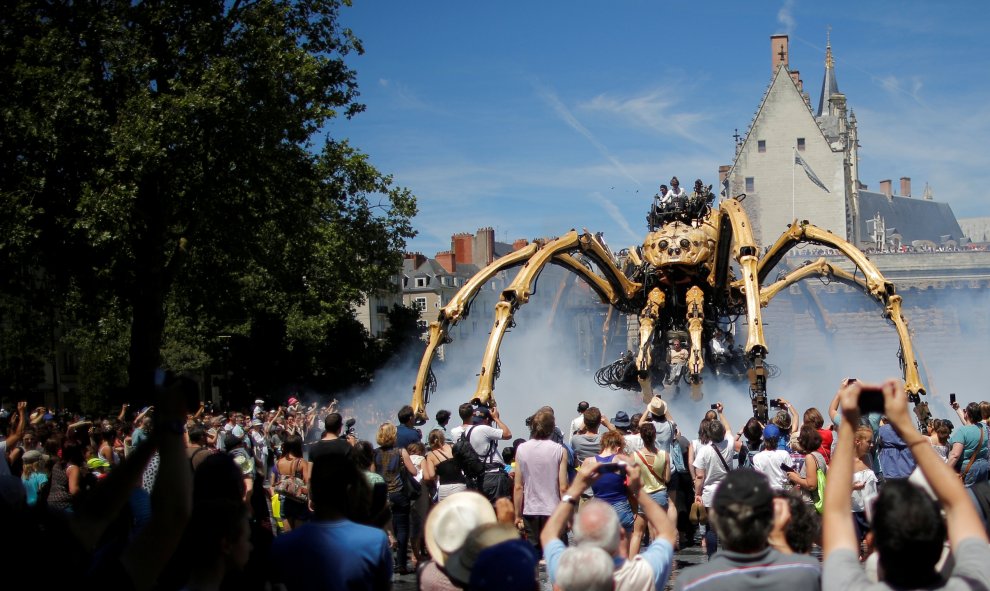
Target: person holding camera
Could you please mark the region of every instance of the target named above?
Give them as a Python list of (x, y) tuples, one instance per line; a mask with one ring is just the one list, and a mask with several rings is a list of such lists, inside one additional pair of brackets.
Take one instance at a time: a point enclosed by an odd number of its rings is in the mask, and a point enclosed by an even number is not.
[(308, 457), (310, 464), (310, 469), (317, 458), (326, 455), (336, 455), (349, 456), (352, 450), (352, 446), (348, 440), (340, 437), (343, 424), (342, 416), (336, 412), (332, 412), (325, 417), (324, 424), (324, 431), (321, 440), (310, 446)]
[[(841, 414), (836, 447), (831, 458), (824, 502), (823, 525), (823, 588), (828, 591), (856, 591), (862, 589), (892, 589), (896, 588), (957, 589), (990, 588), (990, 548), (984, 524), (960, 479), (932, 448), (930, 440), (914, 428), (903, 383), (892, 378), (877, 387), (847, 380), (837, 394), (838, 410)], [(872, 526), (879, 565), (879, 583), (870, 582), (859, 561), (859, 548), (853, 522), (848, 516), (851, 511), (856, 430), (863, 415), (876, 410), (884, 412), (893, 428), (906, 443), (939, 503), (934, 503), (924, 491), (909, 481), (895, 480), (886, 483), (873, 506)], [(940, 573), (937, 568), (947, 538), (955, 562), (950, 573)]]
[(601, 474), (591, 486), (595, 498), (610, 504), (619, 517), (620, 523), (625, 532), (626, 536), (624, 551), (628, 554), (628, 545), (634, 525), (636, 515), (635, 500), (629, 495), (625, 485), (627, 463), (618, 459), (618, 454), (624, 453), (624, 438), (619, 430), (610, 430), (601, 436), (601, 452), (593, 458), (601, 465)]
[(591, 457), (585, 460), (540, 534), (546, 560), (547, 572), (551, 583), (556, 585), (559, 574), (565, 581), (568, 577), (559, 571), (567, 566), (560, 559), (566, 547), (559, 538), (576, 510), (579, 499), (589, 487), (593, 487), (605, 474), (616, 474), (616, 466), (624, 467), (625, 472), (621, 477), (628, 495), (642, 507), (647, 521), (658, 534), (646, 550), (631, 558), (626, 552), (627, 533), (613, 507), (597, 498), (584, 502), (574, 518), (573, 539), (577, 547), (598, 547), (609, 553), (614, 561), (614, 588), (618, 591), (651, 591), (664, 588), (671, 573), (673, 562), (673, 544), (677, 536), (676, 528), (667, 514), (642, 488), (640, 468), (628, 456), (617, 455), (614, 462), (601, 464)]
[[(692, 463), (695, 470), (695, 502), (701, 504), (706, 513), (710, 512), (715, 491), (731, 470), (731, 461), (734, 451), (734, 439), (722, 412), (722, 405), (716, 402), (720, 420), (711, 420), (704, 427), (708, 442), (699, 446)], [(716, 552), (718, 541), (716, 530), (709, 523), (705, 535), (706, 552), (709, 558)]]

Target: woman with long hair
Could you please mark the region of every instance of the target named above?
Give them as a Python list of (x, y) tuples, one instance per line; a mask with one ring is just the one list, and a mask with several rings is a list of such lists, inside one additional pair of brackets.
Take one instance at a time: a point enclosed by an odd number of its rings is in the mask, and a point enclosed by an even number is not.
[[(276, 479), (296, 477), (301, 478), (309, 486), (311, 464), (303, 458), (302, 439), (299, 435), (292, 434), (282, 444), (282, 455), (276, 463)], [(309, 520), (309, 514), (308, 503), (285, 496), (281, 501), (282, 514), (286, 519), (286, 532), (296, 528), (298, 522)]]
[[(407, 555), (410, 531), (410, 522), (411, 500), (405, 492), (404, 479), (413, 477), (418, 473), (407, 450), (395, 447), (397, 439), (397, 427), (390, 422), (384, 422), (378, 429), (376, 440), (379, 446), (374, 453), (374, 461), (375, 471), (384, 478), (387, 486), (388, 496), (392, 511), (392, 526), (397, 542), (395, 567), (398, 574), (410, 574)], [(401, 470), (407, 471), (404, 475)]]
[(824, 472), (827, 468), (824, 457), (820, 451), (822, 440), (818, 429), (813, 423), (807, 422), (801, 428), (798, 439), (798, 445), (805, 453), (804, 460), (797, 471), (786, 472), (788, 480), (798, 488), (802, 499), (807, 504), (814, 504), (818, 499), (818, 483), (817, 472), (820, 468)]
[(430, 449), (422, 465), (423, 481), (437, 487), (438, 502), (457, 492), (467, 490), (465, 476), (454, 460), (452, 448), (446, 441), (446, 433), (441, 429), (434, 429), (429, 433), (428, 438)]
[[(609, 503), (618, 515), (620, 524), (626, 532), (626, 542), (628, 551), (628, 543), (632, 533), (636, 515), (631, 503), (629, 494), (625, 484), (626, 471), (622, 469), (615, 470), (603, 469), (592, 485), (592, 489), (596, 499)], [(618, 463), (617, 455), (624, 453), (624, 436), (620, 431), (612, 429), (601, 436), (601, 453), (595, 456), (595, 460), (600, 464)]]
[(85, 453), (83, 445), (73, 440), (66, 440), (62, 448), (61, 461), (56, 461), (51, 474), (51, 484), (48, 499), (48, 505), (53, 509), (72, 512), (74, 502), (83, 490), (85, 473)]
[[(667, 487), (670, 477), (671, 466), (668, 452), (657, 445), (656, 438), (656, 426), (651, 422), (640, 425), (640, 434), (643, 444), (643, 448), (632, 453), (632, 457), (639, 466), (643, 492), (649, 495), (665, 510), (669, 510)], [(647, 527), (647, 522), (644, 514), (640, 512), (636, 517), (633, 533), (630, 543), (629, 556), (634, 556), (638, 555), (643, 535)], [(657, 534), (654, 528), (650, 526), (650, 537), (655, 538)]]

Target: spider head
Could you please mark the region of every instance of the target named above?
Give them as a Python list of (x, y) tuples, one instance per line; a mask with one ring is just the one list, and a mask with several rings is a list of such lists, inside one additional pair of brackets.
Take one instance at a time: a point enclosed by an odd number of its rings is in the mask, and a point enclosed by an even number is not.
[(686, 266), (696, 266), (707, 262), (711, 257), (714, 250), (714, 237), (705, 231), (707, 227), (698, 228), (691, 225), (675, 222), (664, 226), (648, 235), (643, 248), (643, 254), (647, 261), (656, 267), (673, 265)]

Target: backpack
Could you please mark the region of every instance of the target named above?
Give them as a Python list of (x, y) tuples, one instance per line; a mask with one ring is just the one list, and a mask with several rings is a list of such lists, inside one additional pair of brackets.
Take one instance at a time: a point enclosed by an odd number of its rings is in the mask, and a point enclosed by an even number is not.
[(457, 466), (464, 474), (469, 484), (476, 489), (481, 485), (478, 481), (482, 478), (486, 470), (485, 463), (470, 443), (470, 435), (475, 427), (472, 427), (461, 434), (457, 442), (452, 446), (453, 458)]

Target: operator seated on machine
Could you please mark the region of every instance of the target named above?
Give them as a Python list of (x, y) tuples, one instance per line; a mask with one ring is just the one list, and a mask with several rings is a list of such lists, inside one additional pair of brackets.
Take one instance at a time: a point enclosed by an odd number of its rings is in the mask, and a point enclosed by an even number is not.
[(725, 363), (728, 355), (724, 333), (721, 328), (716, 328), (713, 336), (709, 344), (710, 351), (712, 356), (713, 364), (718, 365)]
[(648, 229), (651, 233), (666, 222), (665, 217), (671, 206), (667, 185), (661, 184), (658, 192), (654, 197), (650, 210), (647, 217)]
[(673, 347), (669, 352), (669, 357), (670, 369), (664, 384), (669, 386), (677, 384), (685, 374), (687, 370), (686, 364), (689, 357), (689, 351), (683, 347), (681, 340), (678, 338), (673, 341)]

